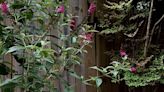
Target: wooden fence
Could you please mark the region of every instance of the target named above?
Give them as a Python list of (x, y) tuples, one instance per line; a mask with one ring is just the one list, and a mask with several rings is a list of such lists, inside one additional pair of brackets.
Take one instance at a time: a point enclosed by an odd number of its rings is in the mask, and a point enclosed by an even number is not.
[[(86, 48), (88, 52), (87, 54), (83, 55), (83, 62), (81, 66), (74, 66), (74, 68), (78, 74), (86, 76), (85, 77), (85, 78), (89, 78), (91, 76), (101, 75), (99, 73), (94, 70), (90, 69), (91, 66), (107, 66), (109, 63), (109, 59), (107, 55), (104, 52), (112, 49), (114, 46), (118, 46), (119, 42), (118, 41), (112, 42), (110, 42), (102, 36), (98, 34), (95, 34), (93, 43), (90, 45), (92, 45), (92, 49), (91, 47), (86, 47)], [(103, 78), (103, 83), (99, 89), (96, 88), (92, 86), (88, 86), (83, 84), (79, 81), (77, 79), (73, 78), (70, 75), (69, 77), (66, 71), (65, 73), (64, 71), (65, 79), (71, 83), (74, 88), (75, 92), (128, 92), (129, 90), (129, 89), (124, 83), (116, 84), (111, 83), (109, 78)], [(78, 21), (79, 24), (82, 20), (87, 14), (88, 5), (87, 0), (69, 0), (69, 2), (71, 5), (69, 12), (70, 12), (74, 15), (78, 15), (79, 16)], [(142, 88), (136, 88), (130, 92), (154, 92), (152, 91), (156, 88), (157, 92), (164, 92), (164, 85), (158, 85), (156, 86), (151, 86)], [(19, 65), (14, 59), (11, 55), (6, 55), (8, 56), (4, 56), (4, 61), (11, 61), (12, 65), (15, 65), (10, 67), (14, 68), (17, 72), (18, 71), (17, 73), (22, 73), (22, 69), (19, 66)], [(55, 81), (57, 82), (57, 86), (60, 91), (60, 92), (64, 92), (62, 87), (60, 81)], [(13, 74), (11, 74), (5, 77), (2, 79), (11, 78)], [(97, 0), (99, 5), (99, 3), (102, 3), (106, 0)], [(15, 89), (15, 92), (21, 92), (21, 90), (19, 89)], [(164, 36), (164, 28), (160, 30), (163, 31), (161, 36)], [(51, 34), (55, 35), (59, 35), (57, 33), (51, 32)], [(53, 41), (57, 42), (57, 40), (52, 38), (49, 38)], [(100, 9), (101, 9), (101, 6), (96, 7)], [(164, 22), (162, 25), (164, 26)], [(120, 0), (116, 0), (118, 1)], [(118, 47), (114, 47), (116, 48)], [(162, 43), (163, 45), (163, 42)]]

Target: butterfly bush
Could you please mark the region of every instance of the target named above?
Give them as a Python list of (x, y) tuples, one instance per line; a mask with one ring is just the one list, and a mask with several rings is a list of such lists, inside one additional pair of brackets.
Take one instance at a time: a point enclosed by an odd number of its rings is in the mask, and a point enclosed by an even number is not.
[[(0, 28), (2, 29), (0, 34), (1, 38), (0, 39), (0, 43), (2, 43), (2, 47), (0, 47), (1, 52), (0, 54), (1, 58), (4, 55), (11, 54), (12, 56), (23, 70), (23, 73), (19, 74), (13, 75), (13, 78), (5, 80), (1, 83), (0, 87), (3, 88), (13, 83), (14, 83), (14, 87), (20, 88), (25, 92), (41, 92), (45, 91), (54, 92), (58, 91), (58, 89), (55, 85), (55, 81), (58, 80), (62, 82), (61, 85), (65, 87), (64, 91), (65, 90), (69, 90), (70, 86), (70, 83), (64, 80), (63, 72), (67, 72), (71, 76), (78, 78), (78, 79), (83, 82), (85, 77), (77, 75), (72, 67), (73, 65), (77, 65), (81, 64), (81, 55), (86, 54), (85, 46), (89, 45), (93, 41), (93, 37), (94, 33), (89, 31), (95, 29), (86, 29), (83, 25), (87, 25), (87, 21), (77, 24), (78, 17), (72, 16), (72, 14), (66, 13), (69, 6), (67, 0), (60, 1), (48, 0), (15, 0), (11, 2), (4, 1), (0, 4), (1, 12), (5, 14), (0, 15), (5, 20), (10, 20), (8, 25), (1, 20)], [(95, 11), (96, 5), (92, 2), (89, 8), (88, 11), (92, 16)], [(9, 69), (6, 74), (13, 74), (18, 72), (17, 70), (13, 70)], [(81, 37), (80, 36), (81, 34), (85, 34)]]

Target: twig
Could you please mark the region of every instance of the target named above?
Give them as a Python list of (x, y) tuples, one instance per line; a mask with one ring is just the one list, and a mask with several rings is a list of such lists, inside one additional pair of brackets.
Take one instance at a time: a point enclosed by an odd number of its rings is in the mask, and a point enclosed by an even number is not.
[(155, 55), (150, 55), (152, 56), (148, 57), (144, 60), (138, 63), (138, 60), (136, 64), (137, 65), (141, 66), (139, 67), (144, 67), (150, 60), (151, 62), (151, 60), (154, 56)]
[(141, 42), (146, 40), (147, 38), (147, 36), (142, 37), (144, 38), (136, 39), (125, 39), (128, 41), (137, 42)]
[(156, 27), (164, 18), (164, 13), (161, 18), (155, 23), (153, 27), (150, 35), (149, 44), (150, 45), (154, 32)]
[(145, 20), (141, 21), (138, 26), (138, 27), (134, 33), (129, 33), (131, 34), (124, 33), (124, 35), (125, 35), (132, 38), (132, 37), (136, 36), (137, 32), (138, 34), (139, 29), (143, 23), (144, 21)]
[(149, 14), (147, 27), (146, 38), (144, 49), (144, 54), (145, 58), (147, 54), (147, 50), (149, 41), (149, 37), (150, 27), (152, 15), (153, 7), (154, 0), (151, 0), (151, 5)]
[(47, 35), (45, 36), (49, 36), (53, 38), (59, 39), (61, 38), (54, 35)]

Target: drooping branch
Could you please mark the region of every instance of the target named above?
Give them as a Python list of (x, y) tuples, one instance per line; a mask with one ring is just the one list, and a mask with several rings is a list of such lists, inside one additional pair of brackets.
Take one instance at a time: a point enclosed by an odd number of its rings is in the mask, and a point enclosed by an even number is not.
[(148, 45), (149, 41), (150, 27), (152, 15), (153, 9), (154, 0), (151, 0), (151, 5), (149, 14), (147, 28), (146, 35), (146, 39), (144, 49), (144, 57), (146, 57), (147, 53)]

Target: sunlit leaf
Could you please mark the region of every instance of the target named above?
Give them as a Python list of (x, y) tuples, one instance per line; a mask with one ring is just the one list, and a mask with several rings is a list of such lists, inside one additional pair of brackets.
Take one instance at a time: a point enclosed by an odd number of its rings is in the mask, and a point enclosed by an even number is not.
[(11, 46), (7, 52), (8, 53), (10, 53), (16, 51), (25, 49), (25, 47), (21, 46), (13, 46), (12, 48)]
[(96, 66), (92, 66), (94, 67), (89, 67), (91, 68), (99, 71), (100, 72), (104, 73), (105, 72), (107, 71), (102, 71), (104, 70), (99, 68)]

